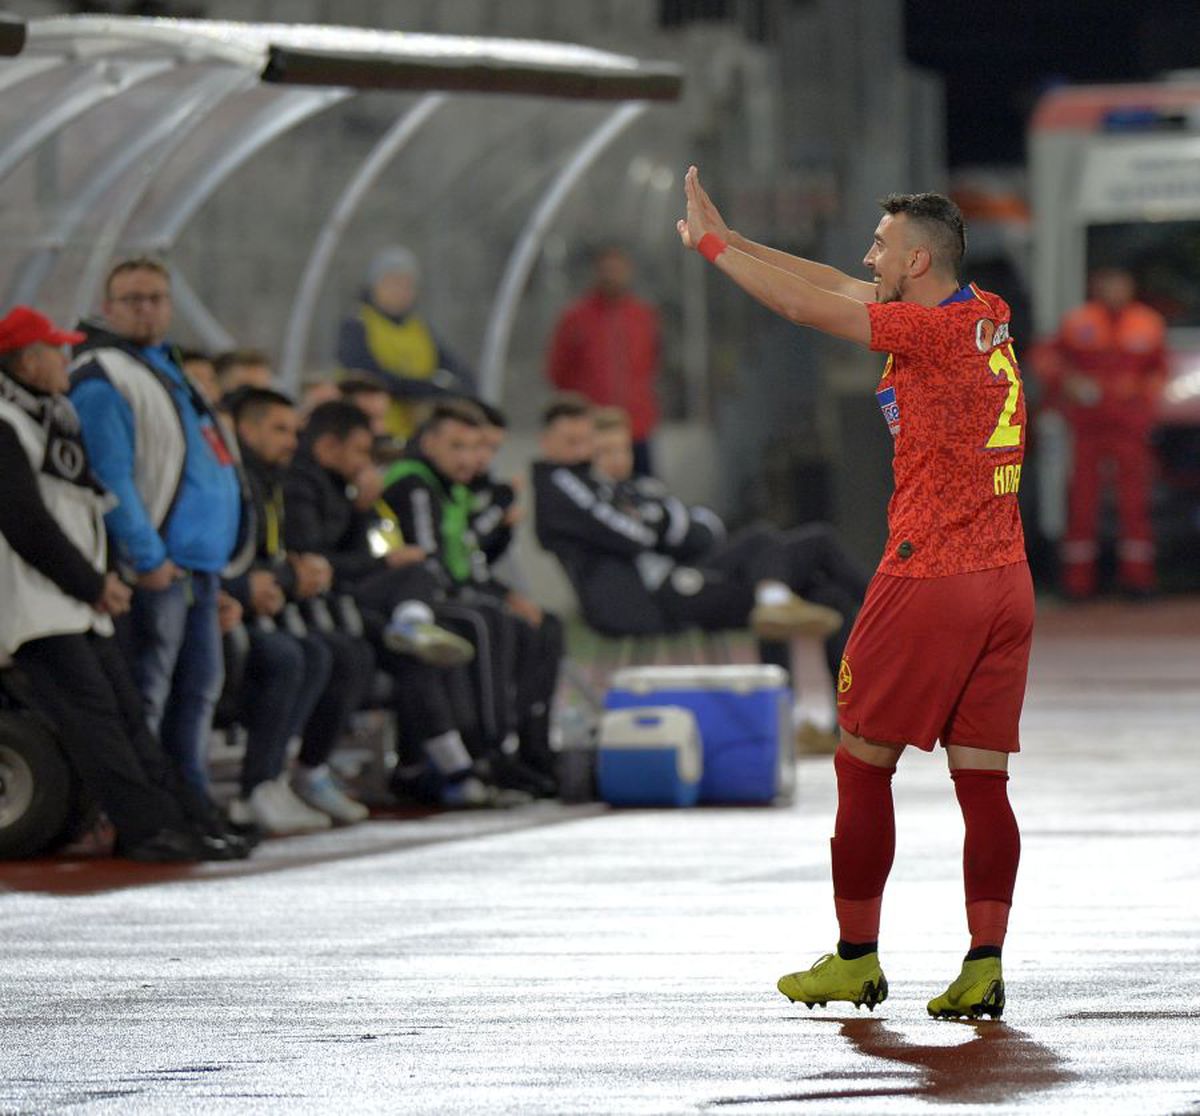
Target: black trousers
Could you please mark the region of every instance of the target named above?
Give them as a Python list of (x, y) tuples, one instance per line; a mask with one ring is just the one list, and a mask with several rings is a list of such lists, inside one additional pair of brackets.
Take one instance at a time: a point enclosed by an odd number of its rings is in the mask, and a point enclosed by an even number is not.
[(361, 705), (370, 687), (376, 667), (376, 657), (368, 640), (339, 631), (322, 631), (309, 635), (327, 648), (331, 661), (329, 680), (319, 697), (303, 729), (300, 762), (309, 767), (316, 767), (325, 763), (348, 728), (351, 716)]
[(432, 605), (439, 592), (439, 582), (433, 573), (421, 564), (397, 569), (386, 569), (370, 575), (352, 585), (350, 592), (360, 609), (368, 635), (374, 640), (386, 625), (395, 607), (405, 601), (413, 600)]
[[(832, 528), (824, 524), (813, 524), (784, 531), (765, 525), (754, 525), (734, 534), (728, 541), (705, 557), (692, 584), (686, 572), (670, 578), (657, 595), (669, 618), (677, 624), (715, 631), (744, 627), (754, 606), (756, 585), (765, 580), (780, 581), (803, 598), (838, 609), (845, 618), (842, 627), (825, 641), (826, 659), (835, 677), (844, 647), (869, 581), (869, 573), (845, 550)], [(762, 644), (762, 660), (787, 667), (789, 654), (785, 645)]]
[(178, 776), (147, 725), (143, 703), (128, 666), (114, 639), (90, 633), (52, 636), (27, 642), (13, 656), (29, 679), (37, 707), (56, 724), (60, 740), (88, 792), (99, 802), (117, 831), (118, 848), (134, 846), (164, 828), (183, 830), (190, 828)]
[[(475, 649), (476, 655), (457, 682), (455, 708), (456, 722), (472, 754), (478, 758), (498, 748), (507, 736), (517, 730), (517, 651), (518, 631), (516, 620), (499, 601), (474, 593), (469, 599), (438, 602), (433, 608), (438, 623), (469, 641)], [(465, 690), (461, 684), (462, 675), (470, 681)]]
[(330, 678), (332, 655), (323, 641), (312, 635), (300, 637), (282, 629), (264, 630), (252, 625), (249, 629), (250, 653), (247, 661), (240, 719), (247, 729), (246, 749), (241, 772), (241, 792), (246, 797), (261, 783), (278, 777), (286, 765), (288, 741), (302, 732)]
[(516, 689), (517, 728), (522, 756), (540, 770), (548, 770), (554, 765), (550, 745), (550, 722), (554, 696), (557, 689), (565, 644), (564, 630), (560, 619), (552, 613), (544, 612), (541, 626), (535, 627), (514, 616), (517, 636), (516, 657), (517, 680)]
[(410, 656), (396, 654), (387, 649), (381, 635), (397, 605), (412, 599), (432, 606), (440, 590), (436, 576), (423, 566), (416, 565), (398, 569), (381, 570), (354, 584), (350, 591), (361, 611), (367, 638), (375, 653), (379, 667), (393, 677), (395, 695), (394, 706), (397, 715), (401, 761), (418, 756), (423, 742), (459, 727), (452, 697), (448, 672), (427, 665)]

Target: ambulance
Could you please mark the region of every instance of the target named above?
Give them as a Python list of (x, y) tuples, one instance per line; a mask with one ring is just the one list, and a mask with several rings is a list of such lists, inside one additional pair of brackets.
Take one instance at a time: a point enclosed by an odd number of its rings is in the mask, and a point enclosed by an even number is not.
[[(1031, 290), (1036, 334), (1042, 338), (1055, 332), (1064, 313), (1084, 301), (1088, 271), (1100, 265), (1123, 266), (1136, 277), (1141, 298), (1164, 315), (1168, 324), (1172, 372), (1162, 399), (1156, 436), (1164, 480), (1155, 500), (1160, 533), (1160, 558), (1169, 559), (1171, 550), (1194, 545), (1200, 533), (1200, 71), (1151, 84), (1065, 86), (1048, 91), (1036, 105), (1029, 132), (1029, 195), (1032, 212)], [(1038, 425), (1040, 526), (1049, 538), (1059, 538), (1065, 517), (1065, 484), (1070, 445), (1053, 416), (1043, 416)]]

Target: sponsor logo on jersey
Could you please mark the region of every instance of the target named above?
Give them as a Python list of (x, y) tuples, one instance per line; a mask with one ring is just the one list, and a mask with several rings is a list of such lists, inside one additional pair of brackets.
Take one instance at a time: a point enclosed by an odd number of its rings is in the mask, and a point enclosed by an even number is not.
[(894, 385), (877, 389), (876, 396), (889, 430), (893, 437), (898, 436), (900, 429), (900, 413)]
[(853, 683), (852, 672), (847, 659), (843, 656), (840, 663), (837, 681), (837, 690), (839, 694), (844, 694), (849, 691)]
[(1003, 322), (998, 325), (987, 318), (977, 320), (975, 330), (975, 342), (978, 349), (981, 353), (986, 353), (995, 347), (1007, 343), (1010, 339), (1010, 330), (1008, 322)]

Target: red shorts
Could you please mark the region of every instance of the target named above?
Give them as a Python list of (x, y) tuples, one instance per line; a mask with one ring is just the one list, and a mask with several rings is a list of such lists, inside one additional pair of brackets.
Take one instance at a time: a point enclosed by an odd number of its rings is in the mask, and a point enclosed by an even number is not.
[(934, 578), (908, 578), (876, 573), (847, 643), (837, 683), (840, 726), (866, 741), (932, 749), (935, 742), (1005, 752), (1019, 752), (1019, 722), (1024, 696), (1034, 617), (1033, 589), (1027, 562), (980, 571)]

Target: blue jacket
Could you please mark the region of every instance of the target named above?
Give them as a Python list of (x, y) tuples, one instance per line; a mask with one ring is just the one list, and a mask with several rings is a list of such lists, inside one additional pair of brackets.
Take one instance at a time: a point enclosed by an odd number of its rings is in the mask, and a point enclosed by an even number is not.
[(141, 574), (155, 568), (168, 558), (184, 569), (213, 573), (225, 570), (238, 547), (243, 517), (243, 486), (235, 456), (211, 409), (184, 375), (167, 346), (140, 347), (86, 325), (90, 337), (77, 348), (72, 373), (71, 398), (81, 418), (83, 438), (95, 472), (121, 502), (106, 517), (106, 526), (120, 554)]

